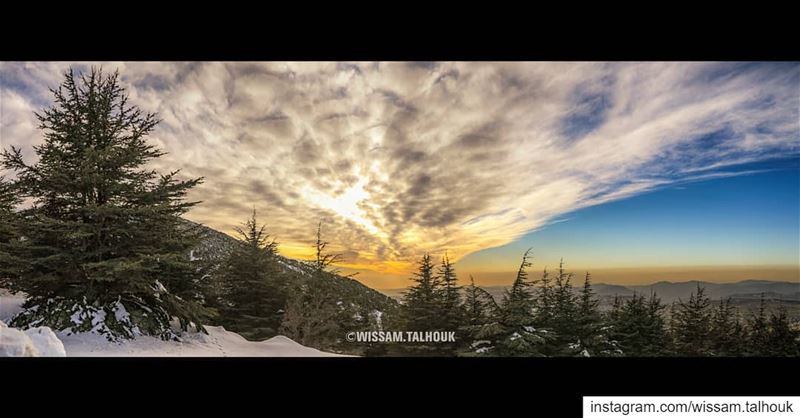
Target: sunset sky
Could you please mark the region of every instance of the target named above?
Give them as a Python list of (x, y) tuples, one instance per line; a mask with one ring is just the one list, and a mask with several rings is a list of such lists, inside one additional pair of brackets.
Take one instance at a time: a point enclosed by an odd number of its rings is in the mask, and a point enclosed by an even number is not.
[[(118, 69), (133, 104), (162, 118), (150, 140), (169, 153), (153, 165), (161, 171), (181, 168), (184, 177), (206, 177), (189, 198), (203, 201), (186, 217), (228, 233), (255, 209), (287, 257), (308, 258), (317, 222), (334, 250), (344, 253), (345, 271), (360, 271), (358, 279), (375, 288), (406, 287), (413, 264), (423, 253), (450, 254), (463, 281), (472, 273), (480, 284), (508, 284), (525, 248), (534, 247), (534, 270), (555, 266), (562, 256), (573, 271), (593, 270), (597, 280), (612, 283), (650, 282), (672, 278), (724, 281), (748, 278), (800, 280), (800, 63), (282, 63), (94, 63), (108, 70)], [(18, 63), (0, 62), (0, 147), (19, 146), (30, 163), (35, 159), (31, 146), (43, 141), (32, 113), (52, 103), (49, 87), (57, 87), (68, 67), (84, 71), (91, 63)]]

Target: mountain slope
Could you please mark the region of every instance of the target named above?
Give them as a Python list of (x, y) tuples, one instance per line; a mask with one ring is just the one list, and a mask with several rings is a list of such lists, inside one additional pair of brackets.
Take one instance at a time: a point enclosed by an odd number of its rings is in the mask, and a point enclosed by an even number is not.
[[(355, 307), (357, 311), (373, 312), (377, 311), (384, 320), (392, 318), (399, 306), (398, 302), (382, 293), (370, 288), (356, 280), (339, 275), (326, 275), (323, 279), (328, 280), (335, 298), (343, 304)], [(221, 263), (238, 243), (236, 239), (228, 235), (205, 226), (187, 221), (187, 225), (198, 228), (202, 238), (200, 243), (191, 253), (191, 257), (205, 264), (208, 272), (206, 280), (214, 281), (217, 269)], [(278, 263), (286, 274), (288, 285), (296, 291), (302, 291), (303, 285), (312, 284), (309, 280), (312, 274), (313, 267), (310, 263), (281, 256), (278, 256)]]
[(628, 286), (628, 288), (637, 292), (647, 294), (654, 290), (665, 302), (671, 302), (680, 299), (686, 300), (692, 292), (696, 292), (697, 286), (704, 287), (708, 296), (712, 299), (719, 299), (737, 296), (738, 297), (759, 298), (761, 293), (764, 293), (766, 298), (794, 300), (800, 291), (800, 283), (785, 282), (762, 280), (746, 280), (732, 283), (714, 283), (701, 281), (669, 282), (664, 281), (642, 286)]

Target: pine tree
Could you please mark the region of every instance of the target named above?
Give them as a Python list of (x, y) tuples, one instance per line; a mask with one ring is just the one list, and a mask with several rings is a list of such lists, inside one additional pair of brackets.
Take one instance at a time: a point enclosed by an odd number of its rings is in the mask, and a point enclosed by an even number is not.
[[(3, 221), (9, 221), (8, 217), (16, 212), (14, 210), (15, 205), (19, 203), (19, 198), (17, 192), (12, 188), (13, 184), (8, 182), (2, 177), (0, 177), (0, 216)], [(5, 223), (1, 226), (8, 227)]]
[(600, 302), (596, 297), (591, 285), (591, 275), (587, 272), (585, 276), (584, 284), (579, 296), (576, 315), (575, 332), (580, 345), (580, 355), (585, 356), (611, 356), (616, 355), (618, 347), (609, 340), (608, 330), (604, 324), (602, 315), (598, 307)]
[(793, 357), (800, 356), (800, 331), (792, 328), (789, 322), (785, 306), (780, 305), (776, 313), (774, 312), (770, 315), (769, 326), (768, 342), (767, 346), (769, 347), (768, 355), (779, 357)]
[(625, 337), (619, 327), (624, 324), (623, 305), (622, 298), (615, 294), (611, 307), (608, 312), (603, 315), (604, 329), (608, 335), (609, 343), (614, 349), (607, 355), (612, 356), (619, 356), (624, 355), (619, 339)]
[(231, 252), (223, 264), (222, 273), (223, 292), (220, 310), (221, 318), (220, 323), (227, 328), (251, 340), (262, 340), (276, 335), (281, 322), (283, 309), (286, 301), (285, 290), (282, 285), (282, 270), (278, 264), (277, 255), (277, 243), (265, 230), (266, 226), (259, 224), (254, 210), (252, 215), (243, 226), (234, 228), (238, 235), (239, 243)]
[(500, 308), (492, 296), (485, 290), (475, 285), (474, 279), (470, 274), (470, 285), (465, 288), (465, 295), (463, 307), (464, 313), (464, 324), (462, 325), (461, 350), (464, 355), (473, 355), (477, 352), (481, 352), (485, 348), (491, 347), (491, 341), (479, 339), (478, 336), (484, 326), (492, 321), (499, 316)]
[(145, 140), (159, 122), (155, 114), (146, 114), (128, 103), (128, 96), (120, 85), (118, 74), (104, 75), (100, 70), (92, 69), (89, 75), (75, 76), (71, 70), (66, 73), (64, 83), (52, 91), (56, 104), (36, 114), (45, 143), (34, 148), (39, 160), (31, 166), (25, 163), (20, 149), (13, 147), (2, 152), (2, 167), (16, 172), (15, 188), (23, 196), (32, 198), (34, 206), (21, 212), (24, 219), (19, 232), (25, 239), (23, 245), (11, 248), (18, 272), (10, 287), (29, 295), (24, 311), (12, 321), (14, 326), (46, 325), (58, 330), (105, 332), (110, 338), (131, 337), (139, 333), (175, 338), (169, 322), (176, 317), (184, 331), (192, 325), (199, 326), (211, 312), (201, 306), (196, 284), (197, 272), (188, 255), (197, 238), (197, 230), (186, 227), (179, 217), (197, 203), (184, 201), (188, 191), (203, 179), (178, 180), (178, 170), (162, 175), (145, 167), (164, 154)]
[(618, 354), (634, 357), (648, 357), (666, 355), (667, 329), (661, 313), (665, 307), (655, 293), (652, 293), (648, 300), (642, 295), (634, 294), (632, 298), (623, 302), (621, 298), (617, 297), (609, 314), (610, 332), (610, 340), (619, 350)]
[(739, 318), (738, 312), (731, 304), (729, 299), (721, 300), (714, 310), (711, 316), (711, 323), (709, 335), (711, 354), (716, 356), (735, 357), (742, 355), (744, 347), (744, 329)]
[(434, 271), (435, 267), (429, 254), (424, 254), (418, 264), (418, 267), (412, 278), (415, 284), (408, 289), (403, 296), (403, 314), (406, 319), (406, 326), (408, 331), (436, 331), (438, 319), (437, 314), (436, 298), (439, 290), (439, 283), (436, 279)]
[(654, 291), (650, 295), (647, 301), (644, 328), (645, 341), (646, 341), (644, 353), (649, 356), (671, 355), (672, 351), (669, 345), (669, 335), (666, 323), (662, 314), (666, 308)]
[(549, 329), (553, 328), (555, 306), (554, 295), (554, 287), (549, 273), (545, 267), (540, 280), (539, 278), (535, 289), (534, 306), (536, 323), (538, 327)]
[[(405, 330), (418, 332), (437, 331), (453, 331), (457, 328), (445, 330), (441, 328), (447, 324), (449, 313), (444, 317), (443, 303), (447, 294), (443, 285), (442, 269), (437, 273), (432, 260), (429, 254), (424, 254), (420, 260), (417, 269), (412, 278), (414, 284), (404, 293), (401, 313)], [(412, 356), (442, 356), (452, 354), (454, 347), (436, 343), (417, 343), (413, 344), (405, 344), (401, 347), (396, 348), (400, 354)], [(455, 274), (449, 264), (444, 267), (447, 278), (454, 284)]]
[(11, 277), (16, 275), (14, 267), (19, 262), (14, 262), (12, 256), (10, 246), (18, 244), (19, 237), (15, 231), (18, 226), (19, 218), (14, 209), (15, 205), (19, 202), (17, 192), (12, 189), (12, 184), (5, 181), (3, 177), (0, 177), (0, 287), (5, 287), (10, 286)]
[(437, 272), (438, 293), (437, 308), (439, 319), (438, 324), (438, 329), (444, 331), (452, 331), (456, 330), (463, 324), (464, 318), (463, 308), (460, 295), (461, 287), (457, 285), (457, 280), (454, 266), (450, 261), (446, 253), (443, 257), (439, 268)]
[(505, 292), (501, 305), (504, 323), (510, 326), (523, 326), (532, 324), (532, 314), (534, 306), (533, 298), (533, 294), (531, 290), (532, 285), (528, 280), (527, 268), (533, 264), (528, 260), (530, 249), (524, 254), (515, 279), (510, 289)]
[(506, 290), (496, 316), (493, 321), (486, 324), (476, 334), (477, 339), (490, 341), (490, 346), (482, 348), (481, 352), (493, 356), (544, 356), (546, 346), (549, 342), (550, 338), (547, 330), (535, 328), (534, 307), (534, 297), (531, 289), (532, 285), (528, 280), (527, 268), (531, 266), (529, 259), (531, 249), (528, 249), (524, 254), (515, 279), (510, 289)]
[(769, 356), (771, 352), (768, 318), (766, 314), (765, 294), (761, 293), (760, 302), (758, 313), (751, 318), (749, 325), (749, 332), (747, 346), (748, 355), (762, 357)]
[(674, 337), (676, 353), (682, 356), (705, 356), (710, 353), (709, 336), (711, 321), (711, 316), (709, 308), (710, 302), (707, 296), (705, 296), (705, 289), (698, 284), (696, 292), (692, 293), (688, 302), (679, 302), (677, 311), (674, 318), (676, 324)]
[(323, 349), (337, 349), (341, 347), (343, 329), (352, 330), (352, 321), (355, 313), (341, 301), (335, 299), (334, 283), (338, 269), (332, 266), (341, 261), (342, 255), (326, 252), (329, 242), (322, 240), (322, 222), (318, 226), (314, 246), (315, 258), (312, 264), (312, 272), (305, 282), (295, 289), (288, 299), (280, 328), (281, 332), (301, 344)]
[(576, 332), (577, 312), (576, 299), (571, 282), (573, 277), (572, 273), (565, 272), (564, 267), (563, 258), (559, 265), (558, 273), (555, 278), (554, 285), (552, 291), (552, 313), (550, 316), (550, 322), (542, 324), (553, 332), (553, 339), (548, 351), (548, 355), (561, 356), (568, 356), (580, 354), (582, 350), (580, 344), (579, 337)]
[(464, 303), (465, 317), (465, 322), (467, 326), (472, 326), (484, 324), (488, 318), (486, 302), (483, 297), (485, 291), (475, 285), (474, 278), (470, 274), (470, 285), (465, 290), (465, 299)]

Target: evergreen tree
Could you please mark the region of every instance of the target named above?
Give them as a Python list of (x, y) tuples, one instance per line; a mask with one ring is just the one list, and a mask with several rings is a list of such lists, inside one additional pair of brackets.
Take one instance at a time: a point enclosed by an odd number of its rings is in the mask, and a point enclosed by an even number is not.
[(506, 290), (497, 314), (493, 321), (486, 324), (476, 334), (477, 339), (490, 341), (489, 345), (481, 350), (482, 353), (495, 356), (544, 356), (546, 347), (550, 339), (547, 330), (535, 328), (534, 307), (534, 297), (531, 289), (532, 285), (528, 280), (527, 268), (531, 266), (529, 259), (531, 249), (527, 249), (524, 255), (515, 279), (510, 289)]
[(540, 280), (537, 283), (535, 290), (534, 300), (535, 322), (539, 327), (549, 329), (553, 327), (555, 309), (554, 292), (554, 287), (549, 273), (545, 267)]
[(201, 306), (197, 286), (197, 271), (189, 256), (189, 249), (195, 245), (197, 231), (181, 222), (180, 216), (197, 203), (184, 201), (187, 192), (203, 179), (178, 180), (178, 171), (163, 175), (145, 167), (164, 154), (145, 140), (159, 122), (155, 114), (146, 114), (128, 103), (128, 97), (120, 85), (118, 74), (104, 75), (100, 70), (92, 69), (89, 75), (75, 76), (71, 70), (66, 73), (64, 83), (52, 91), (56, 104), (36, 114), (45, 143), (34, 148), (39, 160), (31, 166), (25, 163), (20, 149), (13, 147), (2, 152), (2, 167), (16, 172), (15, 189), (23, 196), (32, 198), (34, 206), (21, 212), (25, 220), (19, 231), (24, 243), (10, 248), (17, 274), (9, 287), (29, 295), (24, 312), (14, 318), (13, 326), (46, 325), (58, 330), (95, 331), (108, 334), (109, 338), (131, 337), (139, 333), (175, 338), (169, 322), (176, 317), (184, 330), (192, 325), (199, 326), (211, 312)]
[(785, 306), (782, 305), (778, 307), (777, 313), (773, 312), (770, 317), (769, 324), (768, 344), (769, 350), (767, 354), (771, 356), (784, 357), (793, 357), (800, 356), (800, 331), (793, 329), (788, 319)]
[(504, 323), (510, 326), (522, 326), (532, 324), (532, 313), (534, 306), (534, 301), (533, 294), (531, 290), (532, 285), (528, 280), (527, 268), (533, 264), (528, 260), (531, 249), (528, 249), (524, 255), (515, 279), (510, 289), (506, 290), (502, 302), (501, 306)]
[(676, 354), (683, 356), (705, 356), (710, 353), (709, 334), (711, 327), (711, 314), (709, 308), (710, 302), (707, 296), (705, 296), (705, 289), (698, 284), (696, 292), (691, 294), (688, 302), (679, 302), (674, 318), (675, 322), (674, 339)]
[[(418, 264), (417, 270), (413, 275), (412, 279), (415, 283), (403, 294), (402, 314), (405, 330), (418, 332), (439, 331), (453, 331), (457, 328), (445, 330), (442, 326), (449, 326), (447, 323), (451, 313), (444, 314), (443, 303), (447, 297), (451, 297), (443, 284), (443, 279), (450, 280), (453, 286), (455, 281), (455, 274), (450, 264), (446, 264), (437, 272), (429, 254), (424, 254)], [(437, 343), (416, 343), (414, 344), (405, 344), (397, 349), (402, 355), (419, 356), (442, 356), (452, 354), (453, 347), (449, 344), (445, 345)], [(442, 277), (443, 270), (446, 277)]]
[[(10, 228), (10, 217), (15, 214), (14, 208), (19, 202), (19, 198), (17, 192), (12, 188), (13, 184), (8, 182), (2, 177), (0, 177), (0, 220), (4, 222), (0, 226), (0, 233), (7, 232)], [(0, 239), (7, 238), (6, 236), (0, 234)]]
[(747, 347), (747, 351), (749, 355), (761, 357), (769, 356), (771, 351), (770, 345), (769, 326), (766, 310), (765, 297), (762, 292), (760, 299), (760, 303), (758, 313), (751, 318), (749, 326), (749, 331)]
[(439, 330), (446, 331), (452, 331), (456, 330), (463, 324), (464, 316), (463, 308), (460, 295), (461, 287), (457, 285), (457, 280), (454, 265), (450, 262), (446, 252), (442, 259), (441, 264), (437, 272), (438, 294), (437, 308), (439, 320), (437, 325)]
[(283, 309), (286, 301), (285, 290), (281, 284), (282, 271), (277, 260), (277, 242), (267, 234), (265, 225), (258, 224), (255, 209), (251, 218), (241, 227), (234, 228), (238, 235), (239, 245), (235, 246), (223, 264), (222, 275), (223, 290), (220, 323), (227, 328), (251, 340), (262, 340), (276, 335), (281, 322)]
[(666, 307), (661, 301), (655, 292), (651, 292), (649, 299), (647, 300), (644, 332), (646, 344), (646, 355), (670, 355), (674, 353), (669, 343), (669, 337), (668, 328), (663, 316), (663, 313)]
[(661, 313), (665, 307), (653, 292), (648, 300), (642, 295), (634, 294), (632, 298), (625, 301), (617, 297), (609, 315), (609, 321), (611, 329), (610, 341), (620, 350), (617, 354), (634, 357), (652, 357), (666, 354), (667, 333), (666, 326)]
[(485, 291), (477, 286), (475, 285), (474, 278), (470, 274), (470, 285), (465, 290), (465, 299), (464, 303), (465, 319), (466, 325), (470, 326), (483, 325), (488, 319), (488, 308), (484, 297)]
[(19, 202), (17, 194), (12, 188), (12, 184), (5, 181), (3, 177), (0, 177), (0, 287), (5, 287), (10, 286), (11, 277), (16, 275), (14, 267), (18, 263), (13, 261), (10, 246), (18, 244), (18, 237), (16, 233), (17, 224), (19, 218), (13, 207)]
[(577, 310), (576, 299), (571, 282), (574, 274), (565, 272), (563, 258), (559, 265), (558, 274), (556, 275), (552, 291), (552, 312), (549, 323), (539, 324), (553, 331), (553, 339), (547, 354), (557, 356), (568, 356), (580, 354), (582, 350), (576, 326), (577, 320)]
[(477, 337), (485, 325), (493, 321), (493, 318), (498, 318), (500, 309), (493, 297), (485, 290), (475, 285), (474, 279), (470, 274), (470, 285), (465, 288), (465, 295), (463, 307), (464, 315), (464, 324), (462, 327), (461, 351), (466, 355), (473, 355), (477, 352), (481, 352), (485, 348), (491, 347), (491, 341), (481, 339)]
[(326, 252), (329, 242), (322, 240), (321, 221), (317, 230), (314, 246), (315, 254), (311, 274), (304, 283), (294, 290), (288, 298), (280, 329), (283, 334), (304, 345), (325, 349), (337, 349), (341, 348), (343, 329), (353, 330), (351, 322), (355, 313), (351, 312), (350, 307), (335, 298), (334, 284), (338, 270), (333, 265), (341, 260), (342, 255)]
[(403, 296), (403, 314), (406, 321), (406, 326), (408, 331), (432, 331), (437, 330), (438, 314), (436, 299), (439, 292), (439, 283), (435, 276), (433, 263), (429, 254), (424, 254), (418, 264), (418, 267), (412, 278), (414, 284), (407, 290)]
[(608, 330), (604, 323), (602, 315), (599, 310), (599, 301), (596, 297), (591, 285), (591, 275), (587, 272), (585, 276), (584, 284), (579, 296), (576, 315), (575, 332), (580, 345), (580, 355), (585, 356), (611, 356), (616, 355), (618, 347), (609, 340)]
[(725, 300), (721, 300), (714, 310), (711, 316), (711, 323), (709, 336), (711, 354), (716, 356), (733, 357), (739, 356), (743, 354), (745, 338), (744, 329), (739, 318), (738, 311), (731, 305), (730, 298)]

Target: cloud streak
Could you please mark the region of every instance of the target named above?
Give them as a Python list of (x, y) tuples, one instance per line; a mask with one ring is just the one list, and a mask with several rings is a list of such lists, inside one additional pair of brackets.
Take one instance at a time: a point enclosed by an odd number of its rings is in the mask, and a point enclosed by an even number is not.
[[(135, 104), (163, 118), (151, 140), (169, 153), (155, 168), (182, 168), (186, 177), (206, 176), (207, 181), (189, 196), (204, 202), (187, 217), (228, 232), (255, 207), (288, 253), (298, 255), (311, 240), (316, 222), (324, 220), (327, 235), (347, 254), (348, 265), (383, 274), (403, 272), (421, 252), (449, 253), (454, 259), (480, 249), (505, 244), (569, 211), (641, 193), (665, 184), (719, 174), (731, 165), (799, 153), (800, 64), (668, 63), (303, 63), (103, 63), (104, 69), (118, 68)], [(32, 160), (31, 146), (41, 141), (32, 113), (49, 102), (47, 87), (57, 86), (67, 63), (1, 63), (0, 68), (0, 145), (19, 145)], [(80, 62), (72, 67), (82, 70), (90, 65)]]

